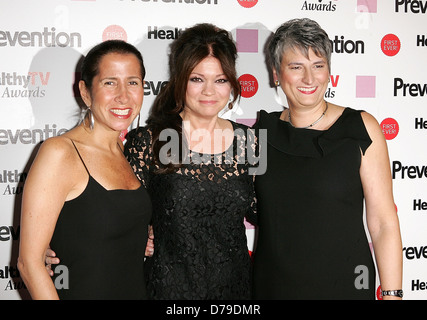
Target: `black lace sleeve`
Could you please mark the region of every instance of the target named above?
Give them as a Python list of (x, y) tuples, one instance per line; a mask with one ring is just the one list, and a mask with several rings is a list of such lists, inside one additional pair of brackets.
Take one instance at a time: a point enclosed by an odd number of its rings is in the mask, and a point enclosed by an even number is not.
[(152, 167), (152, 136), (150, 131), (145, 127), (140, 127), (129, 132), (127, 136), (127, 141), (124, 149), (124, 153), (134, 172), (138, 179), (140, 180), (144, 187), (148, 188), (150, 181), (150, 172), (153, 168)]
[[(245, 216), (246, 220), (252, 224), (257, 226), (257, 201), (254, 184), (255, 177), (260, 160), (259, 157), (259, 147), (257, 143), (258, 139), (257, 135), (255, 130), (240, 124), (235, 124), (236, 127), (244, 131), (244, 135), (240, 136), (237, 133), (237, 137), (240, 142), (243, 138), (245, 140), (244, 144), (243, 142), (244, 150), (242, 150), (238, 143), (237, 149), (239, 149), (245, 156), (245, 168), (238, 170), (242, 172), (242, 173), (247, 174), (248, 183), (250, 187), (252, 200)], [(239, 155), (238, 151), (236, 155), (240, 163)]]

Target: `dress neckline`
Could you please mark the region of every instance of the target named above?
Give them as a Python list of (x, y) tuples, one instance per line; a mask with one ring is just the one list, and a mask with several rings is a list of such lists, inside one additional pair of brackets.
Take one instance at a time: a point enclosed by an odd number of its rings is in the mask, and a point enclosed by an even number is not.
[(226, 121), (228, 121), (232, 124), (233, 136), (234, 134), (233, 139), (229, 146), (226, 147), (224, 151), (216, 153), (204, 153), (192, 150), (193, 149), (189, 149), (189, 153), (193, 153), (196, 154), (209, 156), (213, 157), (223, 155), (231, 151), (229, 150), (233, 149), (236, 141), (236, 136), (235, 131), (237, 127), (237, 125), (235, 122), (228, 120)]
[(330, 127), (324, 130), (305, 129), (292, 127), (289, 123), (280, 119), (281, 111), (267, 112), (261, 109), (259, 119), (255, 126), (258, 129), (268, 129), (266, 143), (278, 150), (290, 155), (317, 158), (321, 158), (332, 152), (342, 144), (351, 140), (358, 141), (363, 153), (372, 142), (364, 125), (363, 120), (360, 114), (363, 111), (350, 108), (345, 108), (341, 115), (337, 119)]
[(327, 129), (304, 128), (300, 128), (292, 126), (289, 122), (281, 119), (280, 118), (282, 112), (278, 111), (277, 112), (273, 112), (273, 114), (278, 114), (278, 120), (283, 123), (287, 126), (292, 130), (296, 130), (297, 132), (306, 131), (317, 133), (324, 133), (328, 131), (333, 130), (336, 125), (340, 123), (347, 113), (351, 110), (353, 109), (349, 108), (344, 108), (344, 109), (340, 115), (335, 121), (334, 123), (330, 125)]

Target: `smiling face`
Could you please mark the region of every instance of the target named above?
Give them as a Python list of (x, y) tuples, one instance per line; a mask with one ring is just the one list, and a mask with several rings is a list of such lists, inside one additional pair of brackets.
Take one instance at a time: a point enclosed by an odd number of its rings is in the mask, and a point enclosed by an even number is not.
[(80, 81), (79, 85), (82, 98), (86, 104), (92, 111), (95, 121), (95, 128), (100, 126), (112, 130), (119, 132), (128, 128), (131, 123), (139, 113), (141, 108), (144, 94), (143, 89), (143, 80), (141, 77), (140, 64), (137, 58), (132, 54), (109, 53), (102, 57), (99, 64), (99, 73), (93, 78), (90, 92), (86, 87), (84, 82)]
[(227, 78), (224, 74), (220, 63), (218, 59), (211, 56), (208, 56), (199, 63), (191, 72), (187, 85), (184, 113), (188, 115), (194, 115), (198, 117), (209, 118), (216, 117), (220, 111), (224, 108), (230, 98), (231, 90), (230, 84)]
[(327, 89), (330, 76), (326, 58), (317, 56), (310, 47), (308, 54), (308, 59), (299, 49), (289, 49), (284, 52), (282, 60), (279, 74), (274, 70), (273, 72), (274, 80), (278, 80), (282, 89), (286, 96), (290, 107), (314, 107), (323, 103), (324, 95)]

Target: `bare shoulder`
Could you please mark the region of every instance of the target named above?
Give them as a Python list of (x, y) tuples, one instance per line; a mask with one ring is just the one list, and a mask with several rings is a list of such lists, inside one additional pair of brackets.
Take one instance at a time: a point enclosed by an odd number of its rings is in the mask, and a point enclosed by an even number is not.
[(53, 137), (46, 140), (42, 143), (37, 155), (38, 158), (41, 158), (48, 163), (57, 163), (59, 160), (66, 161), (70, 160), (74, 148), (70, 139), (62, 136), (56, 136), (58, 137)]
[(361, 111), (361, 116), (368, 133), (372, 140), (374, 140), (374, 138), (384, 138), (379, 124), (377, 120), (374, 116), (367, 112), (363, 111), (362, 113)]
[(379, 125), (378, 122), (374, 116), (369, 113), (365, 111), (363, 111), (362, 113), (361, 111), (361, 116), (365, 124), (366, 125), (368, 125), (373, 126), (371, 125), (377, 126)]

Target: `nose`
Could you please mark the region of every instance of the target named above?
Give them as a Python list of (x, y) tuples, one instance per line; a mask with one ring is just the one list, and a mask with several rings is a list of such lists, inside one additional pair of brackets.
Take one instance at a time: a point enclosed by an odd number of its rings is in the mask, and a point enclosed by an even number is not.
[(303, 78), (303, 82), (307, 84), (311, 84), (313, 81), (313, 77), (314, 79), (312, 72), (312, 70), (308, 68), (306, 69), (305, 69)]
[(129, 94), (127, 86), (124, 84), (119, 84), (117, 88), (117, 93), (116, 98), (115, 98), (118, 103), (122, 104), (126, 104), (129, 100)]
[(214, 88), (214, 84), (209, 81), (206, 81), (204, 84), (202, 92), (202, 94), (209, 96), (214, 94), (215, 90)]

